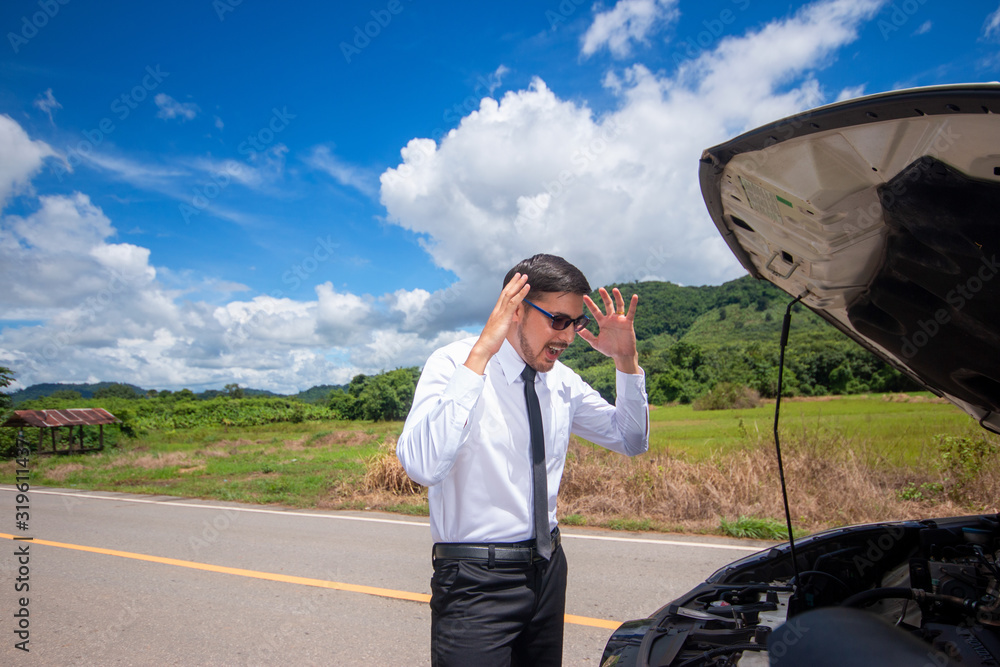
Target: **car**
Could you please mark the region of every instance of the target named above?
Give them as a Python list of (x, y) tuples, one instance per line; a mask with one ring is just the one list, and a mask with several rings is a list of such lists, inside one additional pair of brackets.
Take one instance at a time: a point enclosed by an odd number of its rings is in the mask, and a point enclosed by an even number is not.
[[(776, 285), (790, 296), (790, 304), (799, 302), (920, 385), (960, 407), (988, 431), (1000, 432), (1000, 105), (1000, 84), (990, 82), (901, 90), (843, 101), (780, 120), (703, 151), (699, 175), (706, 207), (724, 240), (749, 274)], [(945, 518), (923, 518), (836, 528), (770, 548), (721, 568), (700, 585), (645, 618), (624, 623), (608, 640), (601, 663), (605, 667), (645, 666), (868, 665), (1000, 665), (1000, 514)], [(782, 344), (787, 342), (787, 314)]]

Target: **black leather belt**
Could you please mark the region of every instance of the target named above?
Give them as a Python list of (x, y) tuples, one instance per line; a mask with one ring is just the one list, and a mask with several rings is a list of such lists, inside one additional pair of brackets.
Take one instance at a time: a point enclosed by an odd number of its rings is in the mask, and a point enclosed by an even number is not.
[[(495, 564), (529, 564), (543, 559), (537, 553), (534, 540), (514, 543), (436, 543), (433, 548), (432, 555), (434, 559), (451, 559), (474, 560), (487, 562), (491, 567)], [(552, 531), (552, 538), (553, 550), (559, 546), (561, 540), (558, 527)]]

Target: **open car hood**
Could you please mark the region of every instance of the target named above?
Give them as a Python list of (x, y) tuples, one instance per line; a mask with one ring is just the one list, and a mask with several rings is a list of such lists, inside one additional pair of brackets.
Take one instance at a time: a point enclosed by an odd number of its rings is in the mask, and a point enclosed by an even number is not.
[(1000, 175), (1000, 83), (910, 89), (865, 97), (826, 106), (769, 124), (705, 151), (700, 164), (701, 189), (711, 217), (736, 256), (752, 275), (777, 285), (869, 350), (936, 394), (946, 397), (991, 430), (1000, 431)]

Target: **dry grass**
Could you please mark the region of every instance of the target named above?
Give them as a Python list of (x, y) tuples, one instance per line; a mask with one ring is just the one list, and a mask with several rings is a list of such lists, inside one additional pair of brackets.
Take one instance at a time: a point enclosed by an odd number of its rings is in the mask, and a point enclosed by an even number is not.
[(307, 447), (307, 437), (303, 436), (303, 437), (295, 439), (284, 440), (280, 448), (281, 451), (304, 451)]
[(318, 507), (330, 509), (373, 509), (423, 515), (427, 515), (427, 490), (409, 479), (395, 455), (395, 438), (387, 437), (379, 446), (377, 453), (365, 459), (365, 472), (359, 484), (345, 479), (337, 483), (327, 496), (320, 500)]
[(945, 404), (950, 401), (942, 397), (920, 395), (901, 393), (897, 394), (886, 394), (882, 396), (882, 400), (888, 402), (917, 403), (930, 403)]
[[(629, 459), (578, 444), (573, 444), (560, 491), (561, 513), (593, 517), (598, 523), (617, 518), (644, 518), (666, 525), (678, 525), (690, 530), (711, 530), (718, 526), (719, 517), (733, 520), (741, 516), (781, 519), (784, 515), (776, 457), (770, 443), (758, 443), (742, 450), (695, 463), (658, 453)], [(962, 490), (967, 501), (961, 504), (949, 499), (948, 477), (940, 471), (894, 467), (882, 462), (873, 467), (870, 456), (845, 442), (825, 442), (820, 445), (794, 441), (783, 446), (784, 467), (791, 511), (796, 526), (812, 531), (835, 526), (874, 521), (963, 514), (972, 511), (997, 511), (1000, 465), (995, 462)], [(905, 489), (940, 483), (941, 492), (920, 500), (906, 499)]]
[(395, 496), (417, 495), (421, 493), (421, 487), (410, 479), (396, 456), (395, 449), (396, 442), (394, 438), (387, 438), (380, 446), (379, 451), (365, 462), (366, 471), (363, 479), (362, 486), (365, 492), (371, 493), (383, 491)]
[(195, 457), (210, 458), (226, 458), (232, 456), (232, 452), (227, 450), (213, 449), (200, 449), (194, 451), (193, 454)]
[(230, 439), (222, 439), (217, 441), (206, 443), (203, 447), (210, 448), (223, 448), (235, 451), (242, 447), (254, 445), (263, 442), (262, 440), (254, 441), (246, 439), (228, 440)]
[[(560, 516), (575, 515), (576, 522), (591, 525), (611, 525), (625, 521), (667, 529), (700, 532), (718, 531), (720, 517), (731, 521), (743, 516), (782, 520), (784, 516), (777, 465), (773, 444), (761, 441), (743, 449), (696, 462), (658, 453), (629, 458), (575, 441), (571, 443), (559, 496)], [(829, 435), (821, 442), (783, 442), (783, 459), (791, 509), (796, 527), (811, 531), (857, 523), (998, 511), (1000, 504), (1000, 462), (994, 460), (961, 489), (961, 503), (955, 501), (947, 474), (941, 470), (897, 467), (874, 459), (864, 448)], [(368, 461), (364, 484), (364, 504), (385, 507), (406, 498), (416, 502), (425, 492), (407, 478), (394, 453), (394, 443), (388, 440), (379, 453)], [(906, 494), (905, 489), (934, 488), (938, 491), (921, 494)]]
[(108, 467), (133, 467), (145, 470), (153, 470), (168, 467), (194, 465), (190, 460), (190, 453), (182, 451), (147, 454), (136, 456), (125, 455), (113, 458), (108, 461)]
[(312, 440), (307, 445), (311, 447), (331, 447), (335, 446), (344, 447), (356, 447), (371, 441), (377, 438), (377, 436), (360, 430), (354, 429), (334, 432), (323, 435)]
[(84, 470), (84, 466), (79, 463), (68, 463), (64, 464), (60, 464), (55, 466), (48, 472), (46, 476), (54, 480), (62, 482), (66, 480), (71, 474)]

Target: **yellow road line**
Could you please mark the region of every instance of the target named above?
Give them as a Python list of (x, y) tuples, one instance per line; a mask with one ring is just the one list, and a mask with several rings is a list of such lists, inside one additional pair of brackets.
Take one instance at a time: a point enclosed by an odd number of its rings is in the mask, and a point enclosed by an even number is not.
[(620, 622), (581, 616), (569, 614), (565, 614), (565, 622), (572, 624), (615, 630), (621, 626)]
[[(236, 568), (103, 548), (64, 543), (35, 538), (26, 543), (36, 544), (157, 563), (206, 571), (229, 574), (265, 580), (324, 588), (425, 603), (430, 601), (430, 595), (383, 588), (359, 585), (295, 576)], [(608, 620), (565, 614), (565, 623), (616, 630), (621, 623)], [(0, 533), (0, 538), (15, 539), (14, 535)]]

